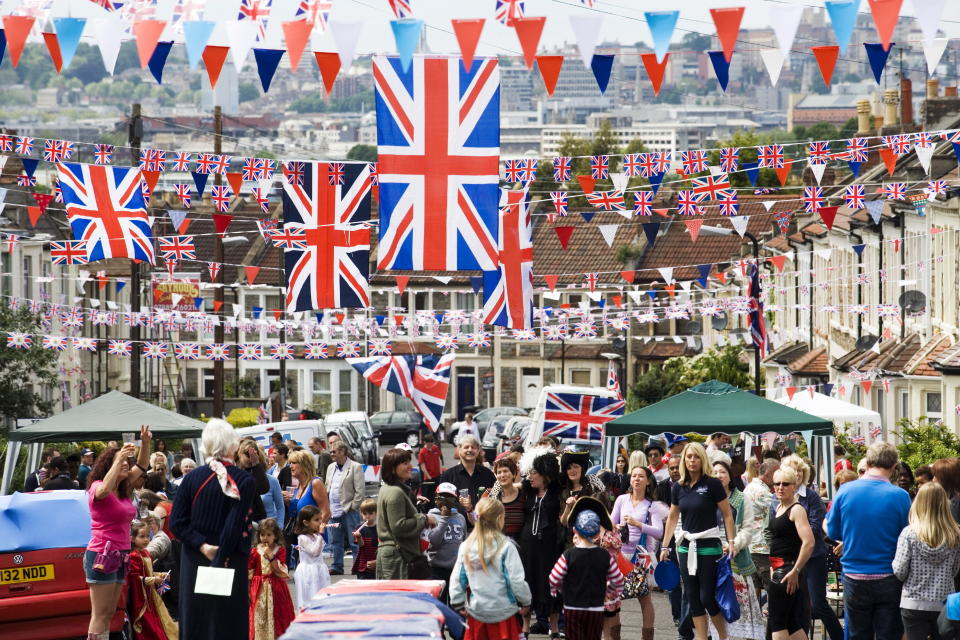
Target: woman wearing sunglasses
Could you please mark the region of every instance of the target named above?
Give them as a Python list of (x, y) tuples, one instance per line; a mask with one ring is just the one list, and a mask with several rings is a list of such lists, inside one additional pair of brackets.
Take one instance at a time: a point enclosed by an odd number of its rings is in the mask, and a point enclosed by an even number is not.
[(774, 493), (779, 502), (774, 515), (769, 522), (771, 583), (768, 594), (768, 621), (773, 640), (803, 640), (807, 638), (805, 630), (810, 619), (810, 602), (804, 568), (814, 547), (814, 536), (810, 527), (806, 511), (797, 500), (796, 491), (800, 479), (795, 469), (784, 466), (774, 473)]

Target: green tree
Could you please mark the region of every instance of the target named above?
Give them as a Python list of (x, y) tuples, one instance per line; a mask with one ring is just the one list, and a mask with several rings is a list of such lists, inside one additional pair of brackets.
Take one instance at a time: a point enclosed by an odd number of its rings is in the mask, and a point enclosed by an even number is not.
[(235, 428), (241, 428), (256, 425), (259, 418), (259, 410), (256, 408), (234, 408), (227, 416), (225, 420)]
[(631, 398), (634, 409), (658, 402), (663, 399), (686, 390), (703, 382), (714, 379), (742, 388), (750, 386), (749, 367), (743, 356), (744, 352), (743, 347), (736, 345), (730, 345), (720, 348), (712, 348), (694, 357), (677, 357), (666, 360), (661, 368), (652, 368), (646, 373), (640, 376), (634, 386)]
[(369, 162), (376, 162), (378, 155), (376, 145), (358, 144), (351, 147), (346, 156), (347, 160), (353, 160)]
[(261, 94), (260, 90), (257, 85), (251, 82), (242, 82), (239, 86), (239, 102), (246, 102), (258, 99)]
[[(0, 350), (0, 413), (6, 418), (11, 419), (40, 416), (49, 414), (53, 407), (51, 402), (44, 401), (37, 389), (44, 384), (54, 386), (58, 384), (57, 365), (57, 352), (43, 349), (38, 336), (29, 349), (15, 349), (7, 348)], [(23, 306), (14, 311), (5, 305), (0, 305), (0, 333), (15, 332), (23, 332), (33, 334), (40, 332), (39, 317), (31, 313)]]
[[(743, 168), (747, 164), (757, 162), (758, 158), (757, 146), (768, 144), (774, 141), (769, 134), (759, 134), (754, 131), (741, 130), (734, 133), (731, 138), (718, 143), (717, 147), (736, 147), (740, 149), (739, 156), (739, 171), (729, 175), (732, 188), (746, 188), (750, 186), (749, 178)], [(775, 170), (766, 168), (758, 169), (757, 187), (780, 187), (780, 182)], [(720, 153), (717, 149), (709, 152), (709, 160), (711, 165), (719, 165), (720, 159)]]
[(858, 123), (856, 118), (852, 117), (841, 127), (838, 134), (838, 138), (847, 138), (854, 137), (858, 130)]
[(895, 432), (901, 443), (897, 446), (901, 460), (910, 465), (911, 469), (915, 469), (919, 466), (933, 464), (937, 459), (956, 457), (960, 454), (960, 438), (950, 429), (941, 422), (933, 423), (927, 417), (923, 416), (914, 421), (907, 418), (903, 418), (897, 421)]
[(807, 136), (812, 140), (824, 141), (827, 140), (835, 140), (840, 137), (837, 128), (832, 124), (828, 122), (819, 122), (810, 126), (807, 130)]

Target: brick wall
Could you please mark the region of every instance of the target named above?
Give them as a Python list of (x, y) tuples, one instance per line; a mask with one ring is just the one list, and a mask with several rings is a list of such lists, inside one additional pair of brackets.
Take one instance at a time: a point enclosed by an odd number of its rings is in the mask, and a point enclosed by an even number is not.
[(500, 394), (499, 406), (518, 406), (517, 387), (517, 370), (513, 367), (501, 367), (499, 376)]

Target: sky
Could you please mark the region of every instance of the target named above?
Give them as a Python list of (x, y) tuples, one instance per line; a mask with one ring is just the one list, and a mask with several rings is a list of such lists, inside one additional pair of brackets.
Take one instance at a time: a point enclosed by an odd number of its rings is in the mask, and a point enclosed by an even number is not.
[[(664, 3), (648, 0), (595, 0), (593, 10), (583, 6), (579, 0), (526, 0), (526, 16), (548, 16), (540, 48), (547, 48), (575, 41), (569, 20), (591, 14), (604, 16), (600, 34), (600, 41), (616, 41), (630, 45), (638, 41), (650, 42), (649, 31), (642, 17), (644, 11), (664, 10)], [(515, 32), (494, 21), (493, 16), (496, 0), (411, 0), (415, 17), (425, 20), (429, 48), (434, 53), (459, 53), (449, 22), (454, 18), (487, 18), (478, 53), (482, 55), (520, 53)], [(708, 10), (712, 8), (746, 6), (743, 24), (746, 28), (769, 26), (768, 10), (789, 4), (822, 8), (823, 0), (685, 0), (679, 4), (681, 13), (672, 42), (679, 42), (686, 30), (713, 34), (715, 29)], [(333, 0), (332, 22), (363, 22), (357, 53), (395, 52), (389, 22), (393, 17), (387, 0)], [(945, 5), (940, 27), (948, 37), (960, 37), (960, 0), (905, 0), (901, 15), (913, 16), (913, 2), (941, 2)], [(299, 0), (273, 0), (272, 21), (265, 46), (281, 46), (281, 22), (292, 18)], [(93, 3), (80, 0), (53, 0), (51, 16), (98, 17), (104, 11)], [(208, 0), (204, 19), (216, 21), (236, 18), (240, 0)], [(337, 50), (329, 32), (315, 36), (313, 44), (315, 50)], [(0, 0), (0, 11), (6, 13), (28, 0)], [(159, 17), (170, 14), (175, 0), (159, 0)], [(226, 34), (219, 25), (211, 40), (211, 44), (226, 44)], [(869, 13), (868, 0), (861, 0), (860, 13)]]

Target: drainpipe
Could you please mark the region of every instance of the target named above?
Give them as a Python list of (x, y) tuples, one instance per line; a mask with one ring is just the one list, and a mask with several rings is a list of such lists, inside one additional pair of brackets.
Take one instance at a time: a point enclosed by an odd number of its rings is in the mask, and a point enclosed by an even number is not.
[[(862, 332), (863, 314), (857, 313), (857, 338), (862, 337)], [(862, 304), (862, 285), (857, 285), (857, 306)], [(863, 259), (863, 251), (858, 255), (857, 268), (857, 273), (860, 273), (862, 269)], [(856, 233), (851, 232), (849, 236), (857, 238), (857, 244), (863, 244), (863, 240), (861, 235)]]

